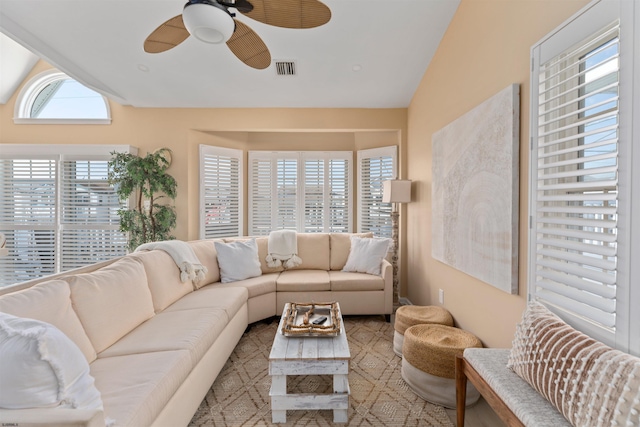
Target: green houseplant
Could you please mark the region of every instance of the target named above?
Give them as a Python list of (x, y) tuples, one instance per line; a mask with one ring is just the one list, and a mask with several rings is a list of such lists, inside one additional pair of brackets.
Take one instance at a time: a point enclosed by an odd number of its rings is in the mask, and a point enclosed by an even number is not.
[(129, 200), (130, 196), (135, 195), (135, 202), (133, 208), (122, 208), (118, 211), (120, 218), (120, 231), (127, 233), (128, 237), (128, 248), (132, 251), (141, 244), (149, 242), (174, 239), (170, 234), (176, 223), (176, 214), (173, 206), (159, 203), (164, 197), (175, 201), (177, 185), (176, 180), (170, 175), (166, 171), (170, 164), (170, 150), (165, 147), (143, 157), (127, 153), (112, 152), (114, 157), (108, 163), (108, 180), (114, 187), (121, 200)]

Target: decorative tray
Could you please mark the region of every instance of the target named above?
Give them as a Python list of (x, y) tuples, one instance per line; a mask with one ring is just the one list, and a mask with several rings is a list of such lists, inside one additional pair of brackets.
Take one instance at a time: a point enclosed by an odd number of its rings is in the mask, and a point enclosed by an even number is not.
[[(283, 316), (282, 334), (286, 336), (305, 337), (332, 337), (338, 335), (341, 328), (337, 302), (331, 302), (329, 303), (290, 303), (287, 308)], [(314, 324), (315, 321), (324, 317), (327, 319), (323, 322), (318, 324)]]

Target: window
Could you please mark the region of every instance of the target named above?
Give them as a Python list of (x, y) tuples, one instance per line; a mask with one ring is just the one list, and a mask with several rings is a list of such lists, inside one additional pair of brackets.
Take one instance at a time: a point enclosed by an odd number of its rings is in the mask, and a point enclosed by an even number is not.
[[(632, 73), (622, 73), (622, 63), (632, 68), (631, 56), (624, 56), (634, 50), (624, 43), (632, 43), (632, 37), (624, 39), (622, 18), (619, 9), (626, 2), (594, 2), (565, 27), (534, 47), (533, 56), (532, 86), (537, 92), (532, 98), (531, 136), (532, 142), (530, 191), (530, 239), (529, 296), (543, 302), (572, 325), (612, 346), (628, 351), (640, 337), (640, 329), (630, 329), (630, 296), (639, 290), (632, 290), (629, 275), (633, 240), (629, 240), (631, 227), (630, 203), (633, 177), (624, 165), (632, 156), (630, 122), (632, 103), (625, 96), (625, 87), (631, 87)], [(579, 33), (583, 39), (574, 40)]]
[(243, 175), (242, 158), (243, 154), (241, 150), (230, 149), (200, 145), (200, 214), (200, 237), (204, 239), (237, 236), (243, 236)]
[(347, 232), (352, 229), (351, 222), (352, 152), (271, 152), (249, 151), (249, 235), (267, 235), (271, 230), (282, 229), (291, 229), (303, 232)]
[(390, 146), (381, 148), (358, 151), (358, 232), (373, 232), (375, 236), (386, 237), (391, 237), (392, 232), (391, 215), (392, 208), (391, 203), (382, 203), (383, 189), (383, 181), (397, 178), (397, 146)]
[(120, 232), (118, 211), (120, 204), (114, 189), (107, 183), (107, 164), (111, 151), (125, 149), (121, 147), (41, 146), (21, 146), (3, 145), (0, 165), (0, 231), (6, 235), (9, 254), (0, 258), (0, 287), (79, 267), (126, 254), (126, 236)]
[(48, 70), (39, 74), (26, 83), (19, 95), (15, 107), (15, 124), (110, 124), (110, 113), (108, 101), (103, 96), (59, 71), (55, 70)]

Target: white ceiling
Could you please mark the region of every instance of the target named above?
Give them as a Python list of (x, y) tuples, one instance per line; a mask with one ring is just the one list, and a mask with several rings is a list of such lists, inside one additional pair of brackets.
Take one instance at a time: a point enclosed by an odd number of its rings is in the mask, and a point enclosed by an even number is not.
[[(297, 76), (277, 76), (273, 64), (264, 70), (255, 70), (241, 63), (225, 45), (210, 45), (191, 37), (174, 49), (158, 54), (149, 54), (143, 51), (143, 41), (155, 28), (168, 19), (181, 13), (185, 0), (0, 0), (0, 31), (79, 81), (122, 104), (140, 107), (192, 107), (229, 108), (270, 107), (329, 108), (336, 107), (365, 108), (400, 108), (407, 107), (461, 0), (323, 0), (332, 12), (332, 19), (323, 26), (311, 29), (286, 29), (269, 26), (238, 14), (237, 19), (250, 26), (268, 46), (273, 60), (292, 60), (296, 62)], [(9, 52), (0, 52), (4, 63)], [(7, 78), (3, 67), (0, 79)]]

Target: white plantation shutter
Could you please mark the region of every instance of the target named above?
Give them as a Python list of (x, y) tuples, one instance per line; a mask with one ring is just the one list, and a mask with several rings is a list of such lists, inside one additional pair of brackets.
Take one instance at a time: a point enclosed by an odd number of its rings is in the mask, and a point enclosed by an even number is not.
[(351, 166), (352, 152), (303, 152), (302, 157), (304, 161), (302, 173), (304, 177), (304, 201), (303, 232), (348, 232), (351, 228), (351, 213), (349, 192), (351, 179)]
[(582, 42), (534, 67), (537, 89), (532, 118), (532, 135), (531, 242), (530, 295), (545, 303), (569, 322), (578, 322), (585, 331), (611, 345), (615, 344), (617, 305), (619, 174), (619, 77), (620, 29), (617, 20)]
[(125, 234), (119, 231), (119, 219), (118, 212), (120, 205), (117, 194), (107, 181), (108, 168), (106, 159), (96, 160), (79, 160), (64, 158), (61, 163), (60, 228), (61, 243), (60, 262), (60, 270), (64, 271), (97, 262), (125, 255), (127, 242)]
[(5, 144), (0, 153), (0, 229), (7, 237), (8, 256), (0, 257), (0, 287), (52, 274), (126, 254), (126, 238), (119, 230), (119, 219), (117, 212), (120, 207), (117, 196), (107, 182), (107, 162), (112, 151), (131, 151), (131, 147), (124, 146), (38, 145), (21, 145)]
[(249, 186), (249, 200), (250, 206), (249, 235), (267, 235), (270, 231), (280, 229), (291, 229), (303, 232), (341, 232), (351, 230), (350, 190), (351, 186), (351, 152), (268, 152), (250, 151), (249, 156), (250, 173)]
[(204, 239), (237, 236), (243, 236), (243, 183), (242, 178), (243, 174), (242, 159), (243, 154), (241, 150), (221, 148), (201, 145), (200, 150), (200, 182), (201, 200), (200, 237)]
[(9, 254), (0, 258), (0, 286), (5, 286), (56, 272), (55, 252), (56, 244), (56, 161), (51, 159), (2, 159), (0, 163), (0, 231), (6, 235), (7, 240), (6, 244)]
[(358, 151), (358, 232), (373, 232), (376, 237), (391, 237), (392, 232), (391, 219), (392, 203), (382, 203), (383, 187), (383, 181), (397, 178), (397, 146), (382, 148)]
[(297, 229), (298, 220), (297, 216), (299, 211), (298, 190), (298, 166), (299, 160), (296, 158), (285, 158), (281, 159), (276, 159), (276, 173), (275, 200), (277, 208), (277, 213), (272, 221), (273, 229)]

